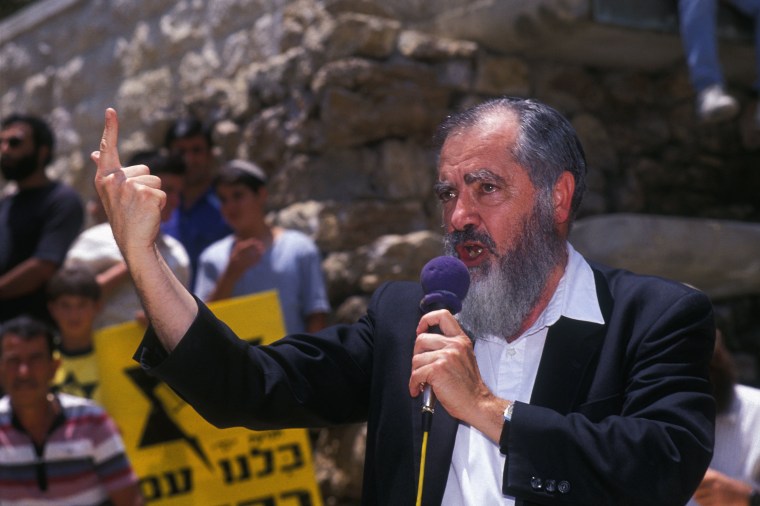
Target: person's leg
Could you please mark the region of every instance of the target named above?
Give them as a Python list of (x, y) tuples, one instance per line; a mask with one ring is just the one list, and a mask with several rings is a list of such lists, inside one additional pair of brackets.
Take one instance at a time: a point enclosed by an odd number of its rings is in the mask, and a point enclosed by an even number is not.
[(721, 67), (719, 61), (716, 32), (718, 0), (678, 0), (681, 36), (692, 85), (697, 93), (696, 108), (699, 119), (704, 122), (715, 122), (730, 119), (739, 112), (739, 103), (725, 92)]
[(718, 56), (716, 28), (717, 16), (717, 0), (678, 0), (679, 11), (680, 33), (692, 84), (695, 90), (699, 92), (712, 85), (723, 85), (723, 78)]

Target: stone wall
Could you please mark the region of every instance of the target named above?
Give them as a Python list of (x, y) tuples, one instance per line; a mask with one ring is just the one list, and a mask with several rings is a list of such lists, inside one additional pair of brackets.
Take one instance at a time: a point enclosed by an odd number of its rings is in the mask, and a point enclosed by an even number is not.
[[(693, 110), (693, 94), (681, 59), (643, 68), (634, 39), (647, 48), (660, 41), (670, 49), (678, 45), (675, 34), (605, 30), (605, 41), (621, 54), (611, 66), (609, 52), (598, 64), (588, 58), (601, 48), (572, 46), (578, 58), (569, 58), (566, 52), (532, 51), (525, 47), (525, 33), (566, 36), (575, 23), (587, 23), (588, 0), (531, 2), (537, 14), (528, 22), (520, 15), (495, 26), (483, 40), (505, 36), (499, 47), (476, 40), (446, 38), (442, 25), (414, 14), (416, 4), (440, 15), (455, 12), (467, 19), (467, 8), (489, 3), (440, 0), (427, 2), (352, 0), (150, 0), (46, 0), (0, 24), (0, 116), (18, 110), (42, 115), (52, 123), (60, 142), (51, 172), (76, 186), (85, 197), (93, 194), (90, 152), (98, 146), (104, 109), (113, 105), (120, 114), (122, 159), (136, 150), (159, 146), (167, 123), (180, 113), (191, 112), (214, 121), (219, 158), (244, 157), (257, 161), (271, 174), (272, 218), (313, 235), (321, 249), (337, 320), (349, 320), (361, 313), (368, 294), (384, 279), (417, 278), (421, 265), (439, 251), (439, 215), (431, 190), (435, 168), (429, 143), (435, 126), (450, 111), (502, 94), (537, 97), (565, 113), (581, 135), (590, 165), (589, 190), (580, 217), (621, 212), (760, 222), (760, 133), (751, 127), (755, 101), (746, 82), (731, 83), (744, 108), (737, 122), (710, 127), (697, 125)], [(760, 355), (756, 297), (716, 300), (734, 344)], [(557, 40), (532, 39), (532, 47), (557, 47)]]
[[(760, 185), (760, 132), (752, 129), (753, 102), (746, 86), (734, 86), (745, 107), (739, 122), (708, 128), (695, 123), (693, 97), (682, 61), (642, 70), (635, 48), (620, 49), (620, 60), (630, 59), (630, 68), (619, 63), (613, 68), (589, 61), (580, 64), (525, 49), (525, 38), (532, 32), (531, 45), (551, 47), (574, 38), (572, 26), (589, 26), (586, 0), (546, 0), (506, 12), (504, 2), (492, 4), (504, 17), (503, 32), (524, 37), (497, 49), (472, 40), (450, 39), (418, 31), (414, 26), (442, 27), (456, 12), (463, 18), (487, 19), (489, 2), (470, 3), (457, 0), (425, 2), (426, 19), (407, 2), (286, 0), (153, 1), (45, 0), (5, 21), (0, 30), (0, 113), (22, 110), (42, 115), (52, 123), (59, 138), (58, 157), (50, 171), (91, 196), (93, 168), (88, 156), (100, 137), (103, 109), (112, 105), (120, 112), (122, 154), (159, 145), (169, 120), (186, 110), (217, 122), (215, 133), (220, 159), (245, 156), (263, 165), (272, 177), (272, 208), (280, 222), (303, 229), (315, 237), (325, 255), (333, 303), (338, 307), (348, 295), (365, 295), (387, 276), (414, 277), (430, 248), (411, 256), (417, 246), (399, 238), (401, 263), (380, 258), (373, 243), (389, 235), (438, 230), (438, 214), (430, 189), (435, 164), (428, 145), (435, 125), (450, 111), (498, 94), (534, 96), (557, 107), (571, 119), (585, 145), (591, 169), (589, 190), (580, 216), (624, 212), (760, 221), (757, 190)], [(619, 28), (620, 38), (630, 47), (631, 32)], [(647, 32), (634, 32), (644, 48)], [(552, 40), (550, 27), (561, 34)]]
[[(760, 133), (751, 127), (754, 103), (746, 81), (731, 82), (745, 109), (739, 121), (714, 127), (698, 126), (693, 115), (693, 97), (680, 56), (672, 54), (677, 35), (595, 26), (586, 0), (548, 0), (538, 3), (441, 1), (417, 4), (396, 1), (230, 0), (212, 2), (61, 0), (43, 1), (5, 21), (0, 30), (0, 112), (26, 111), (46, 116), (59, 138), (58, 157), (50, 172), (74, 184), (85, 195), (92, 195), (90, 152), (98, 144), (104, 107), (116, 106), (122, 120), (122, 153), (157, 146), (170, 119), (187, 110), (214, 121), (220, 159), (245, 156), (262, 164), (272, 176), (272, 208), (277, 220), (313, 235), (324, 253), (333, 304), (339, 308), (348, 297), (367, 295), (383, 278), (415, 276), (424, 259), (436, 253), (437, 210), (430, 193), (434, 162), (428, 144), (435, 125), (450, 111), (498, 94), (535, 96), (557, 107), (572, 120), (585, 145), (591, 169), (590, 189), (580, 216), (625, 212), (757, 222), (760, 218), (756, 195), (760, 182)], [(458, 32), (472, 35), (475, 40), (453, 39), (431, 34), (454, 30), (456, 19), (468, 20)], [(612, 67), (609, 49), (601, 57), (600, 36), (620, 57)], [(662, 55), (647, 58), (638, 53), (651, 52), (652, 43), (662, 44)], [(576, 58), (558, 49), (562, 43), (576, 49)], [(397, 254), (383, 257), (390, 239)], [(478, 34), (471, 28), (476, 20), (485, 28)], [(731, 52), (734, 67), (743, 54)], [(501, 28), (492, 20), (497, 14), (504, 20)]]

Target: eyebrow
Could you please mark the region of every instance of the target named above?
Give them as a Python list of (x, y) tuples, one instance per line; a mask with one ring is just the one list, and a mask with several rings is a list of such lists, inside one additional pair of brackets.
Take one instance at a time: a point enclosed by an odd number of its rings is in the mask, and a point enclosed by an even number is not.
[(464, 175), (464, 179), (465, 183), (469, 185), (478, 182), (490, 182), (503, 184), (507, 182), (503, 177), (488, 169), (483, 168)]
[(436, 181), (433, 186), (433, 189), (436, 194), (440, 193), (447, 190), (451, 189), (452, 185), (450, 183), (442, 181)]
[[(488, 169), (482, 168), (469, 173), (465, 174), (464, 178), (465, 184), (469, 185), (480, 182), (488, 182), (502, 185), (506, 185), (506, 179), (503, 177)], [(436, 193), (440, 193), (451, 189), (454, 185), (446, 181), (439, 181), (434, 182), (433, 188)]]

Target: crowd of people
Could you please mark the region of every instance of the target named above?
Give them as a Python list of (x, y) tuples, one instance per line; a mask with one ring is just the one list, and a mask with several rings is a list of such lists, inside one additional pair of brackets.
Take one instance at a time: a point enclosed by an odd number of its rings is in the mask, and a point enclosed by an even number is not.
[[(5, 394), (0, 405), (0, 503), (12, 505), (34, 500), (44, 504), (100, 504), (106, 500), (119, 505), (143, 503), (115, 424), (101, 408), (100, 379), (94, 354), (94, 335), (99, 329), (134, 320), (147, 325), (143, 307), (98, 196), (83, 204), (80, 194), (63, 182), (51, 180), (46, 171), (54, 156), (55, 138), (52, 129), (39, 117), (15, 114), (3, 119), (0, 134), (0, 164), (4, 181), (15, 183), (16, 189), (0, 201), (0, 394)], [(321, 255), (312, 240), (302, 233), (270, 226), (266, 219), (266, 173), (250, 161), (232, 160), (217, 171), (210, 129), (197, 119), (181, 117), (169, 128), (163, 148), (133, 154), (128, 164), (147, 166), (159, 179), (167, 200), (161, 211), (161, 228), (154, 241), (158, 252), (181, 284), (209, 301), (277, 289), (287, 331), (315, 331), (325, 326), (330, 308), (321, 267)], [(79, 448), (87, 437), (93, 452), (105, 444), (115, 454), (74, 452), (64, 460), (54, 454), (61, 445)], [(74, 473), (79, 461), (87, 461), (88, 473), (71, 480), (47, 479)]]
[[(216, 166), (211, 131), (201, 120), (182, 118), (170, 126), (162, 149), (134, 154), (125, 168), (118, 163), (116, 114), (109, 109), (99, 151), (94, 152), (98, 197), (86, 206), (92, 226), (84, 230), (85, 207), (74, 189), (45, 175), (55, 147), (53, 132), (39, 117), (13, 115), (3, 120), (0, 132), (0, 169), (18, 189), (0, 200), (0, 428), (0, 503), (7, 504), (143, 504), (138, 481), (114, 422), (100, 406), (100, 382), (93, 358), (95, 333), (104, 327), (137, 319), (147, 330), (136, 355), (143, 368), (166, 382), (211, 423), (263, 429), (368, 422), (363, 502), (369, 504), (445, 504), (548, 504), (566, 501), (585, 504), (760, 504), (760, 394), (732, 379), (720, 338), (716, 343), (711, 303), (703, 293), (681, 284), (609, 268), (586, 260), (566, 241), (585, 189), (586, 166), (583, 150), (570, 123), (551, 107), (531, 99), (493, 99), (448, 118), (440, 127), (436, 193), (443, 212), (446, 254), (460, 258), (471, 275), (471, 288), (457, 316), (444, 309), (421, 314), (421, 285), (409, 282), (384, 283), (373, 296), (366, 315), (354, 324), (328, 327), (329, 305), (317, 246), (304, 234), (274, 226), (267, 220), (267, 173), (250, 160), (229, 160)], [(242, 342), (208, 310), (206, 303), (275, 289), (279, 296), (287, 336), (264, 349)], [(437, 402), (427, 465), (415, 432), (420, 392), (433, 390)], [(206, 387), (218, 384), (236, 385), (224, 392)]]
[[(324, 326), (330, 309), (321, 268), (321, 256), (314, 242), (302, 233), (271, 226), (266, 217), (266, 173), (252, 162), (234, 159), (217, 168), (210, 128), (198, 119), (182, 117), (169, 126), (163, 148), (133, 154), (128, 165), (146, 165), (159, 179), (167, 198), (162, 210), (162, 222), (156, 240), (158, 250), (171, 270), (186, 288), (208, 301), (278, 289), (288, 331), (317, 330)], [(54, 325), (45, 293), (47, 285), (61, 267), (87, 268), (95, 275), (102, 299), (93, 325), (97, 329), (132, 320), (146, 322), (138, 296), (99, 199), (91, 199), (85, 206), (77, 192), (63, 182), (50, 180), (45, 169), (53, 161), (54, 133), (44, 121), (34, 116), (11, 115), (2, 121), (2, 173), (5, 180), (16, 184), (18, 189), (0, 202), (0, 322), (25, 313)], [(84, 229), (87, 219), (92, 225)]]

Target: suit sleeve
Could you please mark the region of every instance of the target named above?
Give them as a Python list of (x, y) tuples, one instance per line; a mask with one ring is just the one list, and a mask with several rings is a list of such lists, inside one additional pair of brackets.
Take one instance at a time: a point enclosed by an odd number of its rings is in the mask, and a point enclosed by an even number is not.
[(710, 302), (702, 293), (679, 289), (677, 298), (672, 297), (673, 289), (666, 289), (670, 294), (627, 294), (616, 304), (587, 395), (567, 413), (531, 404), (516, 403), (511, 421), (502, 433), (500, 447), (506, 458), (503, 481), (503, 492), (539, 504), (613, 504), (620, 505), (663, 504), (684, 505), (703, 476), (711, 458), (715, 409), (708, 379), (708, 364), (712, 353), (715, 333)]
[(316, 334), (297, 334), (287, 336), (267, 346), (254, 346), (240, 339), (198, 299), (199, 313), (186, 334), (171, 354), (165, 352), (153, 330), (149, 328), (134, 357), (146, 371), (166, 382), (204, 418), (217, 427), (243, 426), (256, 430), (328, 425), (366, 420), (372, 359), (372, 317), (367, 316), (355, 324), (332, 327)]

